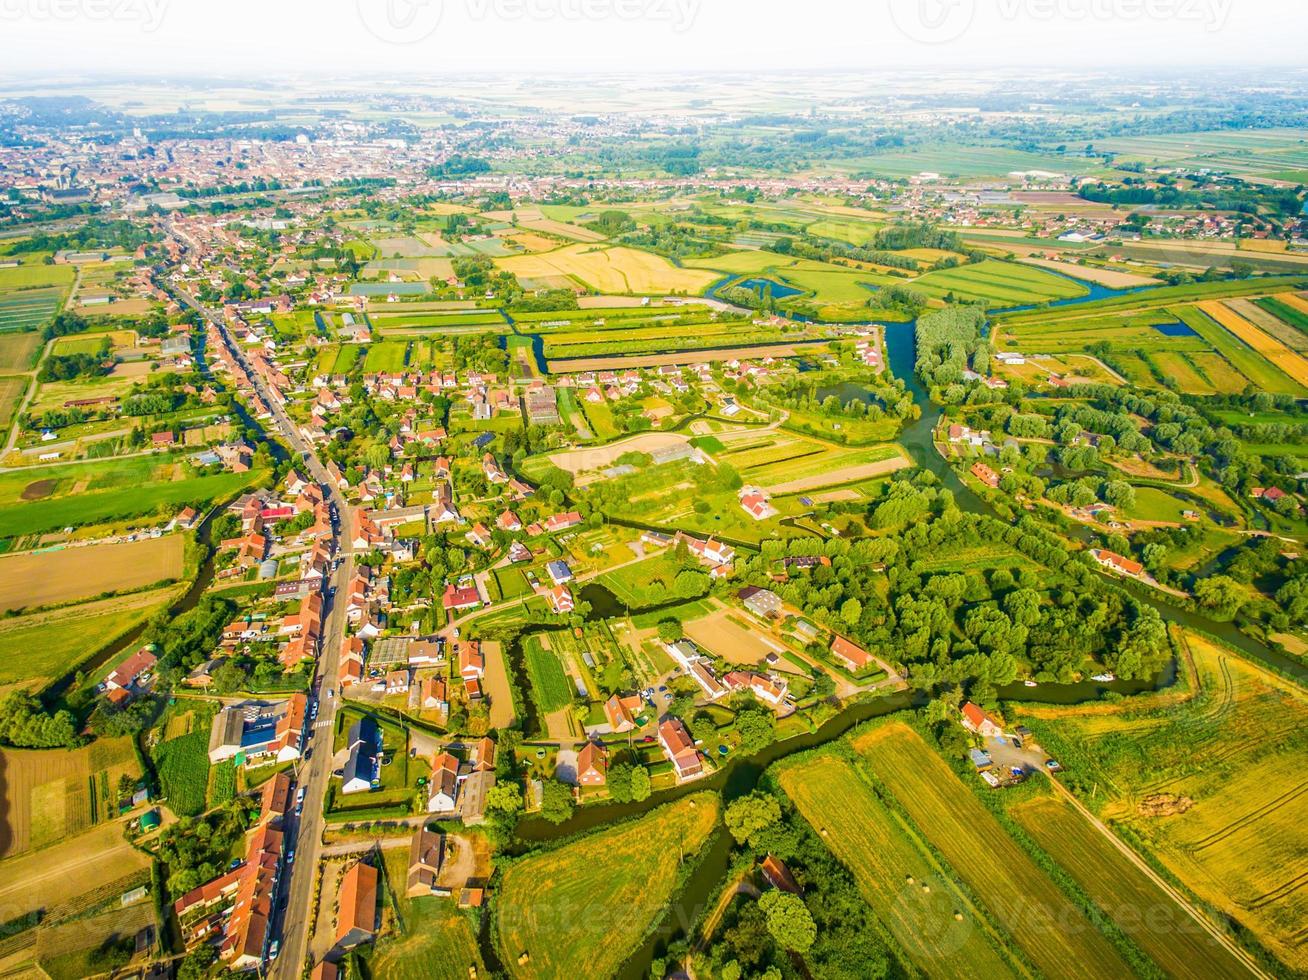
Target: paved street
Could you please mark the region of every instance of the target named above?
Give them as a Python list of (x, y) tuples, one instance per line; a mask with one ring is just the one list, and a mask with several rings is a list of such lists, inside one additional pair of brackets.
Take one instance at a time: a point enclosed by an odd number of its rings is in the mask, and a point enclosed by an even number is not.
[(337, 517), (333, 530), (339, 565), (329, 579), (321, 647), (310, 703), (318, 703), (318, 715), (306, 738), (302, 759), (296, 773), (297, 785), (305, 790), (302, 812), (287, 819), (287, 856), (293, 855), (279, 881), (280, 899), (274, 913), (272, 935), (280, 940), (279, 957), (267, 967), (270, 978), (297, 978), (302, 974), (309, 941), (307, 911), (311, 904), (315, 870), (321, 856), (324, 824), (323, 807), (331, 775), (333, 721), (338, 703), (339, 653), (348, 628), (344, 604), (333, 601), (338, 589), (342, 595), (354, 568), (348, 532), (351, 521), (351, 510), (314, 451), (264, 383), (252, 369), (228, 331), (220, 313), (204, 306), (188, 293), (176, 289), (177, 298), (216, 326), (251, 378), (254, 387), (272, 413), (275, 428), (297, 456), (297, 465), (307, 470), (310, 477), (323, 486), (329, 500), (334, 504)]

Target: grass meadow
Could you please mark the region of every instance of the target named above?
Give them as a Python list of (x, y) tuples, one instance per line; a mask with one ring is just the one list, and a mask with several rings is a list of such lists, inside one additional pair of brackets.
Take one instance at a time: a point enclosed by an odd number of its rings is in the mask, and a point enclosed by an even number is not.
[(719, 821), (718, 797), (705, 793), (678, 800), (631, 822), (593, 833), (554, 849), (513, 862), (504, 870), (493, 906), (496, 937), (502, 963), (514, 978), (548, 978), (614, 975), (674, 898), (682, 868), (700, 851)]

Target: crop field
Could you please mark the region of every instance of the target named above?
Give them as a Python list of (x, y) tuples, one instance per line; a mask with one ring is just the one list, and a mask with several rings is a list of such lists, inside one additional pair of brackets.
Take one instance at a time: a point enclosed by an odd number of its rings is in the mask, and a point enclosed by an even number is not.
[(1203, 900), (1245, 925), (1293, 971), (1308, 969), (1308, 948), (1303, 943), (1308, 901), (1302, 857), (1308, 849), (1308, 826), (1301, 817), (1308, 786), (1301, 763), (1308, 748), (1308, 693), (1201, 637), (1188, 633), (1183, 642), (1195, 669), (1194, 694), (1187, 700), (1110, 707), (1032, 710), (1027, 721), (1068, 770), (1079, 773), (1078, 786), (1099, 786), (1084, 799), (1102, 818), (1130, 829), (1132, 840)]
[(28, 381), (26, 377), (0, 377), (0, 430), (7, 432), (21, 403)]
[(14, 292), (0, 292), (0, 333), (15, 332), (29, 332), (38, 330), (57, 313), (63, 300), (63, 289), (59, 288), (31, 289)]
[(36, 355), (41, 348), (42, 342), (40, 334), (32, 331), (23, 332), (0, 332), (0, 373), (21, 372), (31, 368)]
[(739, 447), (734, 444), (716, 458), (736, 468), (745, 484), (758, 486), (775, 493), (791, 493), (852, 482), (895, 471), (897, 460), (908, 466), (897, 447), (890, 445), (855, 448), (831, 446), (813, 440), (782, 434), (755, 443), (749, 442)]
[(1153, 352), (1146, 355), (1148, 361), (1155, 365), (1163, 376), (1174, 379), (1182, 392), (1197, 394), (1212, 394), (1216, 389), (1184, 354), (1175, 352)]
[(1113, 945), (1086, 918), (1081, 911), (1004, 830), (1001, 824), (949, 767), (915, 732), (901, 724), (890, 723), (856, 740), (855, 746), (933, 847), (1005, 928), (1038, 969), (1049, 975), (1088, 977), (1122, 977), (1131, 971)]
[(928, 273), (912, 281), (912, 287), (934, 297), (942, 299), (951, 294), (962, 301), (981, 300), (993, 307), (1036, 304), (1051, 300), (1071, 298), (1088, 295), (1089, 289), (1083, 285), (1040, 269), (994, 260), (988, 260), (980, 263)]
[[(0, 537), (10, 537), (50, 531), (69, 526), (87, 526), (108, 521), (169, 515), (186, 504), (199, 505), (228, 496), (262, 479), (262, 472), (253, 470), (245, 473), (228, 473), (94, 491), (77, 488), (61, 496), (32, 498), (25, 501), (8, 499), (4, 489), (5, 480), (0, 480)], [(44, 481), (38, 469), (23, 475), (27, 486), (39, 485)], [(71, 477), (74, 471), (93, 473), (80, 467), (68, 467), (56, 472), (59, 477)]]
[(1250, 382), (1219, 354), (1212, 352), (1196, 352), (1186, 355), (1189, 360), (1208, 380), (1218, 393), (1241, 393)]
[(209, 733), (207, 729), (201, 729), (157, 744), (152, 754), (153, 761), (158, 772), (162, 793), (169, 808), (178, 816), (194, 816), (204, 811), (208, 787), (209, 760), (207, 755)]
[(1222, 303), (1214, 301), (1199, 303), (1198, 308), (1207, 314), (1300, 385), (1308, 387), (1308, 361), (1280, 341), (1269, 335)]
[(75, 269), (68, 265), (34, 265), (28, 264), (13, 268), (0, 269), (0, 292), (26, 291), (33, 288), (70, 286), (75, 278)]
[(149, 871), (150, 857), (125, 840), (121, 825), (113, 821), (105, 821), (84, 832), (67, 837), (40, 850), (19, 854), (0, 862), (0, 906), (6, 910), (7, 920), (38, 910), (75, 907), (86, 901), (88, 894), (94, 899), (103, 884), (123, 881)]
[(554, 235), (568, 240), (586, 243), (605, 241), (605, 235), (597, 231), (561, 221), (543, 217), (526, 218), (527, 212), (523, 212), (518, 223), (518, 227), (546, 235)]
[(178, 533), (156, 538), (147, 538), (133, 542), (109, 543), (59, 550), (0, 557), (0, 611), (57, 604), (107, 593), (127, 591), (181, 576), (183, 570), (184, 540)]
[(81, 748), (68, 750), (40, 750), (0, 749), (0, 782), (3, 786), (3, 822), (0, 826), (0, 855), (8, 857), (57, 842), (86, 830), (116, 815), (111, 809), (108, 793), (116, 793), (119, 777), (126, 772), (137, 778), (140, 774), (129, 737), (115, 739), (103, 738)]
[(661, 256), (621, 246), (608, 248), (579, 243), (550, 252), (496, 259), (497, 265), (519, 277), (536, 278), (566, 277), (591, 290), (608, 293), (656, 294), (676, 292), (694, 294), (706, 288), (717, 278), (711, 273), (694, 269), (677, 267)]
[[(995, 321), (1007, 332), (1013, 328), (1042, 324), (1061, 324), (1065, 321), (1133, 314), (1146, 314), (1204, 300), (1268, 294), (1303, 287), (1308, 280), (1302, 274), (1239, 280), (1191, 283), (1177, 286), (1164, 286), (1109, 298), (1061, 307), (998, 314)], [(1164, 312), (1156, 322), (1164, 322), (1177, 319)]]
[(1075, 263), (1029, 257), (1023, 264), (1031, 265), (1115, 289), (1123, 289), (1154, 285), (1158, 284), (1159, 280), (1146, 276), (1114, 269), (1108, 269), (1079, 265)]
[(1225, 304), (1236, 314), (1247, 320), (1289, 348), (1301, 354), (1308, 350), (1308, 316), (1276, 298), (1270, 297), (1256, 300), (1232, 299)]
[(1178, 904), (1132, 863), (1067, 802), (1053, 797), (1043, 797), (1022, 803), (1011, 809), (1012, 816), (1051, 857), (1072, 876), (1089, 897), (1171, 977), (1222, 978), (1245, 973), (1245, 967), (1195, 922)]
[[(929, 976), (968, 978), (977, 975), (1000, 977), (1021, 975), (1002, 952), (1005, 940), (996, 934), (984, 910), (976, 909), (909, 826), (880, 802), (848, 760), (820, 755), (799, 764), (781, 768), (780, 785), (827, 846), (853, 874), (865, 899), (916, 967)], [(963, 913), (963, 920), (954, 919), (957, 912)]]
[(558, 658), (552, 651), (545, 648), (539, 635), (533, 635), (524, 640), (524, 657), (534, 698), (541, 713), (546, 714), (565, 708), (572, 703), (575, 692)]
[(177, 589), (167, 588), (107, 599), (25, 616), (9, 616), (0, 621), (0, 692), (19, 687), (32, 690), (40, 689), (77, 665), (104, 643), (127, 632), (150, 618), (166, 604)]
[(755, 327), (747, 324), (709, 321), (698, 324), (667, 324), (617, 329), (611, 328), (547, 333), (543, 336), (545, 356), (552, 360), (590, 357), (611, 354), (634, 354), (706, 349), (744, 344), (762, 344), (783, 342), (790, 336), (776, 329)]
[(1171, 311), (1180, 319), (1204, 339), (1238, 371), (1257, 387), (1268, 392), (1300, 395), (1304, 388), (1263, 356), (1221, 325), (1198, 307), (1180, 307)]
[[(1059, 155), (1023, 151), (1000, 146), (994, 147), (943, 143), (935, 145), (840, 160), (836, 165), (857, 173), (869, 172), (889, 177), (908, 177), (927, 172), (962, 178), (1001, 176), (1017, 171), (1040, 170), (1058, 173), (1067, 171), (1070, 161)], [(1077, 160), (1072, 163), (1082, 173), (1087, 161)]]
[[(672, 901), (683, 860), (693, 861), (718, 823), (719, 803), (715, 794), (698, 794), (667, 805), (635, 821), (588, 835), (552, 850), (513, 862), (503, 875), (493, 910), (501, 961), (512, 977), (549, 978), (613, 975)], [(558, 941), (564, 929), (569, 941)]]
[(1192, 133), (1111, 138), (1098, 145), (1125, 158), (1149, 162), (1164, 162), (1175, 165), (1226, 170), (1240, 174), (1272, 174), (1283, 171), (1295, 171), (1308, 166), (1308, 151), (1303, 148), (1304, 131), (1291, 129), (1206, 131)]

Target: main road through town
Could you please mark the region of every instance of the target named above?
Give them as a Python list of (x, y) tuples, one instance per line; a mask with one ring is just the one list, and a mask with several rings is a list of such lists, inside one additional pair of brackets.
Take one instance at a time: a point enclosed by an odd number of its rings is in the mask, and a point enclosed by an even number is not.
[(261, 376), (255, 373), (232, 337), (220, 313), (207, 307), (186, 291), (172, 289), (179, 302), (199, 312), (219, 332), (269, 410), (278, 433), (296, 455), (298, 464), (312, 480), (320, 484), (334, 508), (333, 533), (337, 562), (324, 597), (324, 621), (320, 651), (309, 703), (314, 717), (304, 741), (301, 759), (296, 771), (297, 795), (303, 790), (303, 802), (287, 817), (283, 867), (269, 935), (280, 945), (277, 957), (267, 964), (267, 976), (276, 980), (292, 980), (303, 975), (310, 936), (314, 880), (321, 853), (324, 828), (324, 802), (332, 774), (333, 722), (339, 700), (339, 657), (348, 627), (344, 602), (337, 602), (353, 570), (350, 508), (315, 452), (283, 409), (280, 394), (272, 391)]

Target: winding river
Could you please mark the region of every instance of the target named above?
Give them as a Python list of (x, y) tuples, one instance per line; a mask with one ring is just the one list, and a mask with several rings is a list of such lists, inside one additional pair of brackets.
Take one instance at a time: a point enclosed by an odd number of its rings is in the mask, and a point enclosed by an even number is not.
[[(806, 751), (841, 737), (862, 721), (910, 708), (927, 697), (919, 692), (902, 691), (851, 705), (814, 731), (778, 742), (750, 757), (731, 757), (722, 768), (706, 779), (659, 793), (640, 803), (590, 805), (579, 809), (569, 821), (557, 826), (538, 818), (522, 819), (516, 833), (525, 846), (554, 841), (645, 813), (662, 804), (705, 789), (720, 790), (728, 801), (752, 790), (768, 766), (792, 754)], [(885, 332), (888, 365), (895, 377), (903, 379), (922, 415), (904, 427), (898, 439), (919, 466), (932, 471), (953, 494), (960, 509), (998, 519), (994, 509), (966, 485), (934, 447), (934, 437), (943, 409), (932, 402), (915, 374), (915, 322), (878, 324)], [(686, 934), (717, 897), (730, 862), (731, 840), (723, 831), (703, 855), (660, 925), (627, 962), (619, 975), (625, 980), (648, 977), (650, 965), (674, 938)], [(1218, 623), (1172, 603), (1147, 585), (1105, 574), (1115, 585), (1129, 591), (1136, 599), (1155, 608), (1166, 621), (1213, 636), (1253, 658), (1302, 682), (1308, 681), (1308, 668), (1255, 640), (1228, 623)], [(1044, 684), (1032, 689), (1016, 683), (998, 691), (1002, 699), (1070, 704), (1097, 699), (1109, 690), (1126, 696), (1168, 686), (1175, 681), (1175, 662), (1152, 680), (1110, 683)], [(1088, 283), (1089, 295), (1055, 304), (1063, 307), (1127, 293)], [(481, 945), (488, 964), (499, 962), (488, 929), (482, 930)], [(1085, 543), (1094, 537), (1088, 527), (1071, 531)], [(546, 369), (537, 335), (534, 345), (539, 369)], [(677, 528), (649, 528), (672, 533)]]

